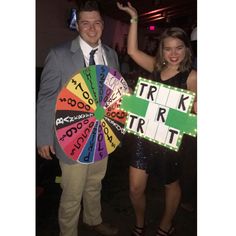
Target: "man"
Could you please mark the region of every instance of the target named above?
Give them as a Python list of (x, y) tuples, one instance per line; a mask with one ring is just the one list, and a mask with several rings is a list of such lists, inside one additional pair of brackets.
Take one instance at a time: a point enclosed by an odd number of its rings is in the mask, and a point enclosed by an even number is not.
[(119, 70), (118, 58), (116, 52), (107, 46), (102, 44), (101, 40), (104, 24), (96, 1), (87, 1), (79, 8), (77, 19), (77, 29), (79, 33), (78, 37), (72, 41), (54, 48), (48, 54), (42, 74), (37, 104), (37, 142), (38, 152), (41, 157), (51, 161), (52, 157), (51, 154), (57, 154), (62, 172), (61, 186), (63, 191), (61, 196), (59, 208), (59, 216), (60, 236), (77, 236), (78, 221), (81, 208), (81, 201), (83, 201), (83, 220), (86, 225), (103, 235), (116, 235), (118, 230), (102, 222), (101, 213), (100, 195), (101, 187), (101, 181), (104, 177), (107, 165), (107, 158), (90, 165), (81, 164), (68, 159), (60, 147), (56, 138), (54, 128), (54, 118), (56, 99), (59, 92), (66, 82), (76, 73), (85, 66), (89, 66), (89, 56), (92, 49), (96, 49), (94, 57), (95, 64), (103, 64)]

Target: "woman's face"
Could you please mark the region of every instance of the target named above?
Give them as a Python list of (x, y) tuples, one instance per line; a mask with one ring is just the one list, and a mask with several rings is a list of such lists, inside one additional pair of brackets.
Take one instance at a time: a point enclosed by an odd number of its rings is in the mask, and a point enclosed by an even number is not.
[(184, 60), (186, 52), (186, 48), (184, 42), (181, 40), (176, 38), (170, 37), (168, 37), (164, 39), (163, 44), (163, 54), (164, 58), (168, 65), (175, 66), (177, 66)]

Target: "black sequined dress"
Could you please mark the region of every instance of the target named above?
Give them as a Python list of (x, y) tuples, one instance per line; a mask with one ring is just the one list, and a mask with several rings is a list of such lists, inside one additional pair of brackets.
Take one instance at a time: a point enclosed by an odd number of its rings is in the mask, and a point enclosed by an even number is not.
[[(164, 184), (169, 184), (179, 179), (181, 172), (182, 157), (183, 147), (182, 143), (180, 148), (178, 152), (176, 152), (162, 146), (139, 137), (134, 137), (135, 144), (133, 153), (130, 164), (133, 167), (140, 169), (146, 170), (147, 173), (154, 173), (158, 175), (160, 181)], [(156, 71), (151, 74), (150, 79), (161, 83), (180, 88), (187, 89), (186, 81), (190, 72), (191, 71), (180, 72), (171, 78), (165, 81), (161, 80), (160, 73), (159, 71)]]

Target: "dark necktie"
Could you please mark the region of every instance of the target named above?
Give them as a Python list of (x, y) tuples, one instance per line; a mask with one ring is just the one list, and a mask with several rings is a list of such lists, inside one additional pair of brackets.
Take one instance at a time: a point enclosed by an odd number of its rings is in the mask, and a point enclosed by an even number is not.
[(91, 65), (95, 65), (96, 64), (94, 60), (94, 56), (95, 52), (99, 49), (93, 49), (95, 50), (91, 50), (89, 60), (89, 67)]

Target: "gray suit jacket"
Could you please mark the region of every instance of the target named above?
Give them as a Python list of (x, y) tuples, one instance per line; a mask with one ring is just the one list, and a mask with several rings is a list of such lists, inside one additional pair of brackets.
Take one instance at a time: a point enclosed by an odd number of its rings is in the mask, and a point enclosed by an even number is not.
[[(69, 79), (81, 69), (84, 68), (84, 58), (80, 47), (78, 37), (72, 41), (61, 45), (52, 49), (47, 56), (41, 78), (40, 86), (37, 103), (37, 146), (50, 145), (54, 145), (55, 151), (58, 158), (66, 163), (71, 164), (75, 164), (75, 162), (68, 159), (60, 147), (55, 135), (54, 123), (55, 109), (56, 100), (59, 93), (62, 88)], [(104, 50), (108, 65), (106, 66), (119, 70), (119, 64), (117, 55), (115, 51), (106, 45), (102, 45)]]

